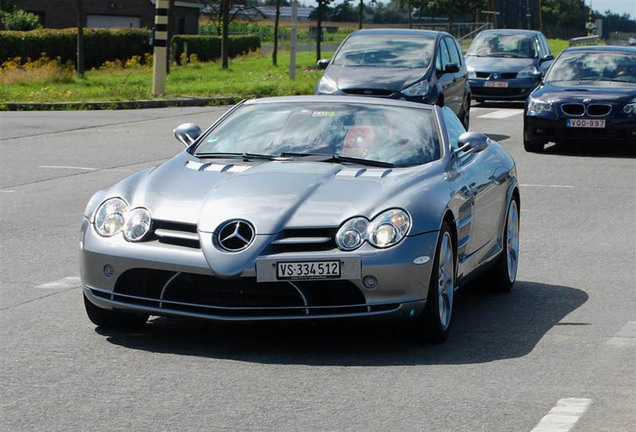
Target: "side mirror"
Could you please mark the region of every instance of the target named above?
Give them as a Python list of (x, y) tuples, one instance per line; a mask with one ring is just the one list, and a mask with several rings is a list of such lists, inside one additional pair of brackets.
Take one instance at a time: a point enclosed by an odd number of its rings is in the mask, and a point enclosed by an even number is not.
[(319, 59), (317, 63), (318, 68), (323, 70), (326, 69), (329, 64), (331, 60), (332, 59)]
[(540, 62), (543, 62), (550, 61), (554, 60), (554, 56), (551, 54), (540, 59)]
[(183, 123), (173, 130), (173, 134), (179, 141), (183, 143), (186, 147), (192, 144), (202, 133), (201, 129), (198, 125), (191, 123)]
[(471, 154), (477, 153), (483, 151), (488, 145), (490, 140), (487, 136), (482, 133), (476, 132), (465, 132), (459, 136), (458, 143), (458, 148), (454, 151), (455, 155), (462, 157)]
[(460, 71), (459, 65), (455, 63), (447, 63), (444, 69), (445, 74), (446, 73), (456, 73)]

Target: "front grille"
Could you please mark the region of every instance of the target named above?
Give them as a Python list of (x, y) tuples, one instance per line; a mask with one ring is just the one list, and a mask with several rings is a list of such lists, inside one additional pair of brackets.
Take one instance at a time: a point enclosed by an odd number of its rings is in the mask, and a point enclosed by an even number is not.
[(603, 104), (591, 104), (587, 106), (587, 111), (588, 115), (597, 117), (604, 116), (608, 115), (611, 111), (611, 105)]
[(164, 310), (168, 313), (187, 312), (200, 314), (232, 317), (237, 316), (308, 316), (386, 311), (397, 308), (397, 305), (367, 306), (364, 296), (358, 287), (348, 280), (276, 282), (258, 283), (255, 278), (220, 279), (212, 276), (147, 269), (133, 269), (125, 272), (118, 280), (111, 296), (95, 290), (95, 295), (131, 305), (145, 306)]
[(200, 249), (200, 243), (196, 225), (192, 224), (155, 220), (153, 223), (153, 237), (161, 243), (169, 244), (173, 245)]
[(584, 115), (585, 111), (585, 106), (582, 104), (575, 103), (571, 103), (569, 104), (565, 104), (561, 105), (561, 109), (564, 114), (571, 116), (580, 116)]
[[(499, 73), (499, 79), (515, 79), (518, 73), (514, 72), (506, 72), (504, 73)], [(491, 78), (491, 76), (495, 73), (487, 72), (475, 72), (477, 78)]]
[(286, 229), (273, 240), (268, 248), (267, 253), (272, 254), (290, 252), (310, 252), (331, 250), (336, 248), (335, 237), (338, 228), (307, 228), (303, 229)]
[(391, 90), (377, 89), (343, 89), (343, 92), (350, 94), (359, 95), (374, 96), (387, 97), (393, 94), (395, 92)]

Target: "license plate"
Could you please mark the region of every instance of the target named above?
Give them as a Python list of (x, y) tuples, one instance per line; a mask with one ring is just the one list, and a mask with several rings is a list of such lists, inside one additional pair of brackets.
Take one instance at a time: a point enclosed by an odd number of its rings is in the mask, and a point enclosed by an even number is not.
[(567, 119), (567, 127), (582, 128), (605, 128), (605, 119)]
[(314, 261), (308, 262), (300, 261), (298, 262), (277, 262), (277, 279), (283, 280), (286, 279), (311, 279), (334, 278), (339, 278), (341, 273), (341, 265), (340, 261)]
[(509, 84), (508, 83), (507, 81), (485, 81), (484, 85), (485, 87), (500, 88), (507, 88)]

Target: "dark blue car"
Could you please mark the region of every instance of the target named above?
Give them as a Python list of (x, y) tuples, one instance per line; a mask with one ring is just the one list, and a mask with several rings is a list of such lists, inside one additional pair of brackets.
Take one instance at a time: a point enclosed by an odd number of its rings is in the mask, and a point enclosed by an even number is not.
[(539, 84), (542, 75), (554, 59), (544, 35), (538, 31), (506, 29), (508, 30), (486, 30), (479, 33), (472, 42), (466, 56), (466, 60), (469, 76), (469, 83), (473, 99), (479, 102), (486, 100), (525, 100), (530, 93)]
[(365, 29), (353, 33), (346, 38), (335, 52), (333, 59), (320, 60), (317, 65), (326, 69), (315, 90), (315, 94), (324, 95), (350, 95), (379, 97), (397, 99), (449, 107), (457, 116), (467, 130), (471, 100), (467, 77), (467, 69), (460, 45), (452, 35), (444, 32), (403, 29)]
[(524, 149), (531, 152), (541, 152), (547, 142), (591, 142), (636, 144), (636, 47), (604, 46), (588, 46), (565, 49), (557, 58), (540, 85), (527, 99), (524, 114)]

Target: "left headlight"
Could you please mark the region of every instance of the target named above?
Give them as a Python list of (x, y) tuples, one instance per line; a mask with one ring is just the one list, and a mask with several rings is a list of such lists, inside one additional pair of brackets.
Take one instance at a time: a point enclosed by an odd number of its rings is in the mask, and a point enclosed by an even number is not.
[(517, 74), (517, 78), (536, 78), (540, 77), (541, 73), (535, 66), (531, 66), (523, 69)]
[(126, 214), (128, 210), (128, 204), (120, 198), (112, 198), (105, 201), (100, 205), (95, 213), (94, 220), (94, 225), (96, 230), (101, 236), (110, 237), (120, 232), (123, 228), (126, 222)]
[(631, 102), (633, 103), (626, 104), (623, 108), (623, 112), (626, 114), (636, 114), (636, 102)]
[(393, 209), (384, 212), (377, 216), (369, 225), (367, 229), (368, 237), (368, 241), (374, 246), (380, 248), (384, 248), (392, 246), (400, 242), (405, 237), (409, 230), (411, 225), (410, 217), (405, 211), (398, 209)]
[(420, 81), (402, 90), (401, 93), (407, 96), (413, 97), (416, 96), (423, 96), (427, 95), (430, 89), (429, 81)]
[(362, 217), (357, 217), (349, 220), (342, 225), (336, 235), (336, 243), (340, 249), (350, 251), (358, 248), (366, 241), (376, 248), (387, 248), (395, 245), (401, 241), (407, 234), (411, 226), (411, 219), (406, 211), (399, 209), (390, 209), (378, 215), (370, 222), (366, 219)]

